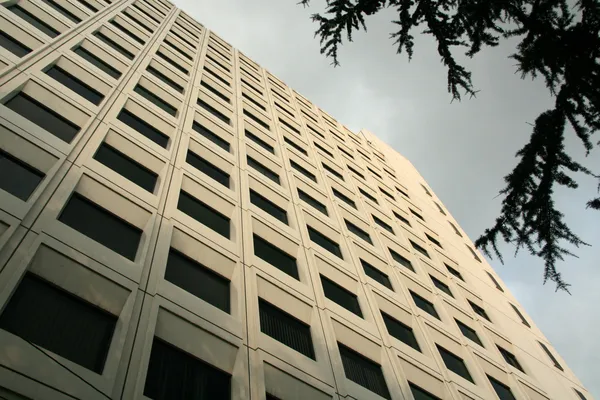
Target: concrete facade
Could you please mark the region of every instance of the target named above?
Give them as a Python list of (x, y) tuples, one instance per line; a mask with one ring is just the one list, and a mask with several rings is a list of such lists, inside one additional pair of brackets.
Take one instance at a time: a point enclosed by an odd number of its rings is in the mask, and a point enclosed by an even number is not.
[[(0, 307), (4, 310), (27, 272), (117, 317), (102, 372), (96, 372), (5, 330), (0, 330), (0, 397), (8, 399), (142, 399), (153, 339), (159, 338), (231, 376), (231, 399), (265, 399), (266, 393), (281, 399), (377, 399), (383, 397), (347, 378), (337, 343), (341, 343), (380, 366), (391, 399), (415, 399), (415, 385), (440, 399), (498, 399), (488, 376), (507, 386), (516, 400), (593, 399), (513, 296), (410, 162), (366, 130), (354, 133), (216, 35), (165, 0), (9, 0), (0, 6), (0, 161), (12, 158), (11, 168), (33, 168), (40, 179), (26, 195), (16, 196), (7, 186), (12, 174), (0, 179)], [(140, 238), (133, 257), (123, 256), (58, 219), (75, 193), (136, 228)], [(171, 248), (229, 280), (229, 312), (225, 312), (164, 278)], [(309, 326), (315, 358), (306, 357), (260, 330), (259, 297)], [(149, 191), (97, 160), (97, 151), (104, 143), (150, 171), (156, 180)], [(25, 116), (11, 100), (24, 95), (75, 125), (73, 137), (66, 140)], [(226, 237), (178, 208), (182, 190), (229, 220)], [(259, 236), (296, 259), (297, 279), (255, 255), (253, 237)], [(324, 276), (356, 297), (362, 317), (326, 297), (320, 277)], [(413, 330), (420, 351), (389, 334), (381, 311)], [(227, 186), (185, 161), (189, 150), (229, 176)], [(48, 73), (55, 66), (93, 89), (87, 98)], [(125, 109), (163, 135), (151, 140), (118, 117)], [(473, 382), (448, 369), (437, 347), (442, 347), (463, 360)], [(254, 203), (250, 193), (257, 193), (285, 212), (287, 224)], [(310, 238), (309, 226), (340, 247), (337, 257)], [(390, 279), (387, 286), (365, 273), (364, 261)], [(438, 319), (415, 304), (413, 293), (434, 305)], [(461, 333), (457, 320), (475, 331), (482, 344), (476, 344)], [(515, 356), (523, 371), (508, 364), (497, 346)], [(299, 190), (326, 208), (326, 215), (300, 197)], [(256, 169), (256, 162), (278, 176), (279, 184)], [(473, 310), (477, 306), (486, 311), (489, 321)], [(412, 270), (398, 263), (410, 261)], [(553, 362), (541, 344), (556, 358)]]

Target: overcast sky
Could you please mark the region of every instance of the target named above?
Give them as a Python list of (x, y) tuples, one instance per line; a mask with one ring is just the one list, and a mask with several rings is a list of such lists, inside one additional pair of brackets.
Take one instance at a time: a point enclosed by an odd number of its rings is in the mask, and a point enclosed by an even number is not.
[[(429, 37), (417, 37), (414, 59), (409, 63), (404, 55), (397, 55), (389, 37), (393, 12), (389, 10), (367, 19), (368, 34), (355, 34), (354, 42), (343, 47), (340, 53), (341, 67), (335, 69), (319, 52), (319, 41), (312, 36), (316, 26), (309, 17), (322, 2), (313, 0), (314, 8), (304, 9), (293, 0), (176, 0), (175, 4), (354, 131), (366, 128), (388, 143), (412, 162), (473, 240), (495, 221), (501, 201), (494, 198), (503, 183), (502, 179), (515, 165), (514, 153), (529, 139), (530, 125), (538, 114), (551, 106), (552, 102), (541, 82), (522, 81), (515, 73), (514, 61), (507, 59), (513, 48), (509, 45), (486, 51), (467, 64), (473, 73), (473, 81), (480, 92), (476, 99), (450, 104), (450, 97), (446, 90), (446, 73), (439, 61), (435, 45)], [(504, 266), (494, 259), (490, 262), (513, 293), (589, 390), (600, 400), (600, 310), (599, 270), (600, 250), (600, 212), (585, 209), (585, 203), (597, 193), (594, 180), (580, 178), (581, 190), (558, 192), (557, 201), (574, 231), (594, 246), (577, 250), (580, 259), (571, 258), (560, 264), (565, 280), (572, 284), (572, 296), (554, 292), (554, 284), (542, 285), (543, 262), (524, 253), (513, 259), (512, 250), (506, 246)], [(598, 152), (583, 160), (588, 167), (600, 170)], [(584, 156), (582, 146), (574, 139), (568, 143), (574, 154)]]

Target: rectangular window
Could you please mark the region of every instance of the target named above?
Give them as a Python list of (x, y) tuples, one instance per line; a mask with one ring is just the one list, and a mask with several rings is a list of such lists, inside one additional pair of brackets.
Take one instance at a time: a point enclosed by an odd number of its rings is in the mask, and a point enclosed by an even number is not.
[(313, 143), (315, 147), (323, 152), (332, 158), (334, 158), (334, 154), (330, 152), (330, 151), (326, 149), (315, 141)]
[(481, 259), (480, 259), (475, 251), (469, 245), (465, 244), (465, 245), (469, 250), (470, 252), (477, 261), (481, 263)]
[(0, 32), (0, 46), (1, 46), (12, 53), (16, 56), (20, 58), (30, 53), (32, 49), (7, 34), (3, 32)]
[(226, 96), (203, 80), (201, 82), (201, 86), (203, 87), (216, 96), (222, 100), (228, 103), (230, 103), (230, 98)]
[(263, 94), (263, 92), (262, 91), (258, 89), (250, 83), (242, 76), (241, 78), (241, 82), (248, 86), (248, 87), (254, 91), (258, 94), (262, 96)]
[(95, 306), (31, 273), (26, 273), (0, 316), (0, 328), (20, 337), (28, 342), (41, 347), (97, 373), (102, 374), (117, 320), (117, 317)]
[[(206, 58), (224, 70), (228, 72), (230, 72), (230, 68), (226, 66), (222, 63), (220, 62), (209, 54), (206, 54)], [(196, 47), (192, 45), (191, 47)], [(186, 43), (190, 44), (189, 42)], [(180, 36), (179, 36), (180, 38), (182, 37)], [(173, 33), (175, 33), (174, 31)]]
[(469, 303), (474, 312), (478, 315), (491, 322), (491, 321), (489, 317), (484, 309), (476, 304), (475, 304), (469, 300), (468, 301)]
[(191, 61), (193, 61), (193, 57), (189, 54), (184, 51), (178, 46), (167, 39), (166, 39), (163, 41), (167, 44), (174, 50), (182, 56), (187, 59)]
[(145, 42), (143, 39), (136, 35), (117, 21), (115, 20), (111, 20), (110, 23), (135, 41), (143, 45)]
[(299, 172), (303, 175), (315, 182), (317, 182), (317, 180), (316, 176), (306, 169), (294, 161), (290, 159), (290, 164), (292, 168)]
[[(382, 176), (371, 168), (369, 167), (366, 168), (374, 175), (381, 179), (383, 179)], [(363, 154), (363, 153), (359, 151), (359, 153), (360, 153), (365, 157), (367, 156)], [(394, 197), (390, 195), (392, 198)]]
[(155, 143), (164, 148), (166, 148), (169, 140), (169, 137), (140, 118), (130, 112), (126, 109), (122, 109), (117, 118), (119, 120)]
[(380, 365), (374, 362), (345, 346), (339, 343), (338, 345), (346, 377), (350, 380), (386, 399), (391, 399), (389, 391), (387, 387), (383, 373)]
[(231, 376), (224, 372), (169, 344), (155, 336), (152, 345), (143, 395), (152, 399), (178, 399), (189, 398), (219, 400), (231, 400)]
[(464, 278), (462, 276), (460, 272), (444, 263), (445, 266), (449, 273), (456, 277), (464, 282)]
[(376, 204), (378, 204), (378, 202), (376, 198), (367, 192), (360, 188), (359, 187), (359, 191), (362, 195)]
[(200, 134), (202, 136), (206, 138), (221, 148), (230, 153), (230, 144), (219, 136), (215, 134), (208, 129), (202, 125), (194, 121), (192, 125), (193, 130)]
[(409, 382), (409, 386), (412, 394), (415, 400), (442, 400), (418, 386), (413, 384), (414, 383)]
[(213, 78), (217, 80), (226, 86), (230, 87), (231, 85), (231, 83), (216, 72), (212, 70), (212, 69), (205, 65), (204, 70), (205, 71), (210, 74)]
[(164, 278), (175, 285), (201, 299), (227, 313), (230, 313), (230, 281), (205, 266), (175, 250), (172, 247), (169, 252)]
[(101, 32), (97, 30), (94, 34), (97, 38), (122, 55), (131, 60), (133, 60), (135, 55), (128, 50)]
[(270, 126), (266, 123), (257, 117), (253, 114), (244, 109), (243, 112), (243, 114), (261, 126), (267, 130), (270, 130)]
[(146, 16), (151, 19), (158, 24), (162, 23), (161, 22), (161, 21), (145, 10), (140, 7), (137, 3), (133, 3), (133, 7), (137, 9), (139, 11)]
[(500, 400), (516, 400), (509, 387), (505, 385), (493, 378), (488, 375), (487, 376), (487, 377), (491, 384), (495, 392)]
[(55, 65), (46, 71), (46, 74), (73, 91), (92, 103), (96, 105), (100, 104), (104, 97), (104, 95), (89, 86), (82, 81), (56, 65)]
[(188, 150), (186, 158), (186, 162), (205, 174), (225, 187), (229, 188), (230, 180), (230, 175), (220, 169), (200, 156), (193, 152)]
[(20, 92), (5, 103), (6, 107), (19, 114), (33, 123), (39, 126), (65, 142), (71, 143), (81, 128), (70, 121), (24, 93)]
[(45, 176), (45, 174), (8, 153), (5, 152), (0, 149), (0, 188), (26, 202)]
[(382, 316), (388, 332), (391, 336), (397, 339), (416, 350), (420, 352), (420, 347), (417, 341), (412, 328), (404, 324), (384, 312), (380, 312)]
[(284, 142), (291, 146), (291, 147), (295, 149), (301, 153), (306, 156), (308, 155), (308, 152), (303, 148), (302, 147), (286, 137), (284, 137)]
[(425, 234), (429, 241), (433, 243), (437, 246), (443, 249), (443, 247), (439, 241), (430, 235), (426, 233)]
[(298, 135), (301, 135), (300, 131), (284, 120), (280, 118), (279, 117), (279, 122)]
[(439, 315), (436, 310), (433, 304), (427, 300), (422, 297), (411, 291), (410, 292), (411, 296), (417, 307), (438, 319), (440, 319)]
[[(126, 16), (150, 33), (153, 33), (153, 29), (152, 29), (129, 11), (129, 9), (127, 9), (122, 12), (126, 15)], [(92, 5), (86, 4), (90, 6)]]
[(372, 245), (373, 244), (372, 240), (370, 236), (367, 232), (350, 222), (344, 219), (347, 229), (351, 232), (365, 241)]
[(446, 213), (443, 209), (441, 205), (436, 202), (434, 202), (437, 207), (439, 211), (442, 215), (446, 215)]
[(54, 38), (60, 34), (60, 32), (36, 16), (32, 14), (18, 5), (12, 5), (7, 7), (7, 9), (45, 34), (50, 37)]
[[(324, 139), (325, 139), (325, 137), (322, 133), (318, 131), (310, 125), (307, 124), (306, 126), (314, 133), (318, 136)], [(317, 122), (316, 120), (315, 122)]]
[(447, 368), (451, 371), (459, 375), (474, 384), (474, 382), (465, 364), (463, 359), (450, 352), (439, 345), (436, 345), (439, 352)]
[(563, 367), (561, 365), (548, 348), (544, 343), (538, 341), (541, 347), (547, 355), (551, 360), (556, 368), (562, 371), (564, 371)]
[(289, 111), (283, 106), (279, 104), (279, 103), (275, 101), (274, 103), (278, 110), (282, 111), (292, 118), (295, 118), (294, 114), (293, 114)]
[(221, 121), (229, 125), (231, 124), (231, 122), (230, 118), (225, 115), (212, 106), (200, 99), (197, 99), (197, 104)]
[(401, 265), (410, 270), (413, 272), (415, 272), (414, 268), (409, 260), (402, 256), (398, 253), (393, 250), (388, 248), (389, 252), (393, 259)]
[(339, 258), (343, 259), (342, 253), (339, 244), (330, 239), (313, 228), (309, 226), (307, 226), (308, 233), (311, 240)]
[(456, 234), (457, 235), (460, 237), (462, 237), (462, 235), (458, 229), (452, 222), (448, 221), (448, 222), (451, 226)]
[[(580, 391), (576, 389), (573, 389), (581, 400), (587, 400), (585, 396)], [(505, 399), (500, 399), (503, 400)], [(509, 399), (512, 400), (514, 399)]]
[[(354, 156), (343, 148), (339, 146), (338, 147), (338, 148), (341, 152), (347, 156), (352, 159), (354, 159)], [(335, 136), (339, 138), (343, 141), (344, 140), (337, 135), (334, 132), (330, 131)], [(327, 123), (327, 120), (326, 121)]]
[(265, 166), (249, 156), (247, 156), (247, 162), (248, 166), (249, 166), (257, 171), (269, 179), (278, 184), (280, 184), (280, 180), (279, 175), (269, 169)]
[(403, 190), (397, 187), (396, 186), (396, 190), (401, 194), (407, 198), (411, 198), (410, 197), (407, 192), (406, 192)]
[(74, 193), (69, 200), (58, 217), (59, 221), (76, 230), (82, 234), (114, 251), (130, 260), (134, 261), (142, 234), (142, 230), (134, 226), (89, 200), (78, 193)]
[(499, 351), (507, 363), (508, 364), (524, 373), (524, 371), (517, 359), (516, 356), (507, 350), (497, 345), (496, 345)]
[(394, 231), (392, 227), (388, 224), (374, 215), (372, 215), (372, 217), (375, 223), (387, 231), (393, 234), (394, 234)]
[(428, 189), (422, 184), (420, 184), (424, 190), (425, 192), (428, 196), (432, 197), (432, 195)]
[(301, 321), (284, 311), (260, 298), (259, 299), (259, 308), (260, 328), (263, 333), (282, 343), (309, 358), (315, 360), (315, 355), (311, 337), (310, 326)]
[(389, 278), (386, 274), (382, 272), (369, 263), (361, 259), (360, 260), (361, 264), (366, 275), (387, 288), (393, 291), (393, 287)]
[(482, 343), (475, 330), (460, 321), (456, 319), (455, 320), (455, 321), (460, 330), (465, 337), (482, 347), (484, 347)]
[(298, 190), (298, 195), (300, 199), (301, 200), (305, 202), (325, 215), (328, 216), (328, 212), (326, 206), (315, 199), (303, 191), (299, 189)]
[(250, 102), (255, 106), (264, 111), (266, 111), (266, 107), (251, 97), (242, 92), (242, 97)]
[(74, 54), (75, 53), (113, 78), (115, 79), (119, 79), (122, 73), (116, 69), (83, 47), (80, 46), (73, 49)]
[(435, 287), (437, 288), (451, 297), (454, 297), (448, 285), (434, 277), (435, 276), (430, 275), (430, 277)]
[(151, 73), (151, 74), (155, 76), (170, 87), (177, 91), (177, 92), (182, 93), (184, 92), (184, 88), (179, 84), (174, 81), (155, 68), (151, 66), (148, 66), (147, 71)]
[(158, 50), (157, 53), (160, 57), (172, 66), (178, 70), (186, 75), (189, 75), (189, 73), (188, 69), (187, 69), (176, 62), (168, 56), (161, 50)]
[(68, 19), (77, 24), (81, 22), (83, 20), (59, 4), (53, 0), (41, 0), (45, 3)]
[(181, 189), (177, 208), (184, 213), (221, 235), (229, 239), (230, 237), (230, 219), (213, 208), (209, 206), (182, 190)]
[(328, 172), (335, 176), (339, 179), (343, 181), (344, 181), (344, 178), (342, 174), (332, 168), (328, 165), (324, 163), (322, 163), (323, 168)]
[(256, 256), (285, 273), (298, 280), (299, 280), (299, 277), (296, 258), (281, 250), (259, 236), (253, 234), (254, 253)]
[[(288, 103), (289, 103), (289, 100), (280, 94), (276, 91), (275, 90), (271, 90), (272, 93), (279, 98), (284, 101)], [(271, 81), (270, 81), (271, 83), (273, 82)], [(277, 102), (274, 103), (277, 104)]]
[(381, 188), (379, 188), (381, 193), (382, 193), (392, 200), (394, 200), (395, 202), (395, 197), (391, 194), (385, 190)]
[[(347, 165), (347, 168), (353, 173), (362, 179), (365, 180), (365, 179), (364, 175), (351, 166), (349, 165)], [(368, 195), (371, 197), (373, 196)], [(374, 200), (375, 202), (377, 201), (375, 200)]]
[(419, 219), (423, 221), (425, 221), (425, 220), (422, 215), (413, 210), (414, 209), (409, 208), (410, 212)]
[(488, 276), (490, 279), (494, 284), (496, 288), (502, 292), (504, 292), (503, 288), (501, 287), (499, 283), (491, 273), (487, 271), (485, 271)]
[(420, 253), (428, 258), (430, 258), (430, 257), (426, 249), (411, 240), (409, 240), (409, 241), (414, 249), (418, 251)]
[(356, 209), (357, 209), (355, 202), (351, 199), (335, 189), (336, 188), (332, 188), (332, 193), (333, 191), (334, 196), (341, 200), (345, 203)]
[(157, 174), (143, 166), (118, 150), (103, 142), (96, 152), (93, 158), (124, 177), (134, 183), (153, 194), (157, 179)]
[(275, 154), (275, 152), (274, 147), (263, 140), (257, 136), (253, 134), (247, 130), (245, 130), (245, 136), (252, 141), (257, 144), (262, 148), (273, 154)]
[(252, 204), (256, 205), (256, 206), (275, 218), (287, 225), (288, 221), (287, 212), (263, 196), (252, 190), (250, 190), (250, 200)]
[(177, 108), (176, 108), (161, 98), (139, 84), (137, 84), (134, 89), (134, 91), (164, 111), (173, 116), (177, 115)]
[(331, 280), (320, 274), (320, 278), (325, 297), (351, 312), (362, 318), (363, 317), (357, 296)]

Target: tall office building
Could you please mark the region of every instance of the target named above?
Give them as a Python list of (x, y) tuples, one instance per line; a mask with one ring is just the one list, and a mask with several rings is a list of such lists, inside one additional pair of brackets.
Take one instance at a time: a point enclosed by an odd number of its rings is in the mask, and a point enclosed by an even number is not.
[(7, 399), (413, 399), (592, 400), (587, 391), (493, 271), (411, 163), (367, 131), (352, 132), (212, 32), (164, 0), (10, 0), (0, 10), (0, 398)]

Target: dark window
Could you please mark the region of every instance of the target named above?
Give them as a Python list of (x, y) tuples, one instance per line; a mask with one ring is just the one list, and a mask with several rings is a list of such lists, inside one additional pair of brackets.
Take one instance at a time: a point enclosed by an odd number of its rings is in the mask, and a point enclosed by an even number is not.
[(167, 85), (175, 90), (180, 93), (183, 93), (184, 89), (181, 85), (177, 83), (152, 66), (148, 66), (147, 71), (158, 78)]
[(420, 347), (417, 341), (412, 328), (404, 324), (387, 314), (382, 312), (381, 314), (387, 329), (390, 335), (397, 339), (416, 350), (420, 352)]
[(414, 400), (442, 400), (428, 392), (420, 387), (409, 382), (409, 386), (412, 394), (414, 398)]
[(516, 400), (509, 387), (505, 385), (493, 378), (488, 375), (489, 376), (487, 376), (493, 388), (500, 400)]
[(222, 121), (229, 125), (231, 122), (230, 118), (225, 115), (212, 106), (200, 99), (197, 99), (197, 104), (217, 118)]
[(20, 160), (10, 154), (0, 150), (0, 188), (24, 201), (28, 200), (30, 196), (45, 176), (45, 174)]
[(209, 400), (231, 400), (231, 376), (226, 373), (155, 337), (153, 342), (149, 361), (144, 390), (144, 395), (155, 400), (188, 399)]
[(303, 191), (299, 189), (298, 190), (298, 194), (300, 199), (313, 207), (322, 213), (326, 215), (328, 215), (327, 209), (325, 205), (321, 203)]
[(311, 241), (319, 245), (331, 253), (342, 259), (343, 259), (342, 253), (339, 244), (330, 239), (313, 228), (307, 225), (307, 228)]
[[(382, 176), (371, 168), (369, 167), (366, 168), (374, 175), (381, 179), (383, 179)], [(390, 196), (393, 200), (395, 198), (390, 194), (386, 192), (385, 193), (385, 194)], [(359, 151), (359, 153), (363, 155), (365, 157), (369, 159), (366, 155)]]
[(421, 215), (415, 211), (409, 208), (409, 209), (413, 215), (420, 219), (420, 220), (425, 221), (423, 217), (421, 216), (423, 215)]
[(393, 234), (394, 234), (394, 231), (392, 227), (388, 224), (379, 218), (374, 215), (372, 215), (372, 217), (375, 223), (389, 232)]
[(281, 399), (275, 396), (268, 393), (264, 394), (266, 395), (266, 400), (281, 400)]
[(499, 351), (507, 363), (513, 367), (521, 371), (521, 372), (525, 372), (524, 371), (517, 359), (516, 356), (507, 350), (497, 345), (496, 345)]
[(464, 279), (460, 273), (460, 272), (455, 269), (451, 267), (446, 264), (444, 264), (449, 273), (461, 280), (464, 281)]
[(350, 380), (360, 385), (386, 399), (391, 399), (380, 364), (376, 363), (343, 345), (338, 343), (340, 353), (346, 377)]
[(441, 205), (436, 202), (434, 202), (438, 209), (441, 214), (446, 215), (446, 213), (441, 206)]
[(143, 166), (126, 155), (115, 149), (106, 143), (102, 143), (94, 155), (94, 159), (95, 159), (109, 168), (151, 193), (153, 193), (156, 184), (157, 174)]
[(366, 275), (384, 286), (389, 289), (393, 291), (393, 288), (390, 280), (388, 276), (384, 273), (367, 262), (361, 259), (360, 260), (361, 264)]
[[(358, 171), (354, 168), (349, 165), (347, 166), (350, 171), (364, 180), (365, 178), (363, 174)], [(369, 197), (370, 197), (372, 198), (373, 197), (369, 195)], [(376, 200), (373, 201), (377, 202)]]
[(296, 279), (299, 280), (296, 258), (277, 248), (267, 241), (256, 235), (253, 235), (254, 250), (254, 254), (263, 260)]
[(268, 214), (274, 217), (282, 222), (287, 225), (288, 223), (287, 212), (283, 209), (274, 203), (263, 196), (252, 190), (250, 190), (250, 199), (251, 203), (255, 205), (264, 211)]
[(147, 31), (151, 33), (153, 32), (153, 30), (139, 19), (132, 14), (128, 9), (127, 9), (122, 12), (133, 21), (143, 28)]
[(127, 58), (131, 60), (133, 60), (135, 55), (128, 50), (101, 32), (98, 31), (94, 33), (96, 37)]
[(344, 181), (344, 179), (343, 175), (326, 164), (324, 163), (322, 163), (323, 168), (328, 172), (335, 176), (339, 179), (343, 181)]
[(468, 300), (469, 303), (474, 312), (480, 316), (491, 322), (491, 321), (485, 310), (481, 307)]
[(270, 130), (270, 126), (266, 123), (264, 122), (253, 114), (244, 109), (243, 111), (244, 115), (245, 115), (258, 124), (264, 128), (268, 130)]
[(211, 76), (226, 86), (231, 86), (231, 83), (227, 80), (221, 76), (216, 72), (206, 66), (204, 67), (204, 71), (208, 72)]
[(321, 275), (320, 277), (325, 297), (351, 312), (362, 318), (363, 317), (357, 296), (331, 280)]
[(459, 375), (469, 381), (473, 383), (474, 382), (465, 364), (463, 359), (450, 352), (439, 345), (436, 345), (439, 352), (447, 368), (451, 371)]
[(192, 125), (192, 129), (215, 144), (230, 153), (230, 144), (219, 136), (215, 134), (202, 125), (194, 121)]
[(373, 244), (372, 240), (367, 232), (350, 222), (346, 220), (344, 220), (347, 228), (348, 230), (370, 244)]
[(230, 103), (230, 99), (219, 91), (207, 83), (203, 80), (201, 82), (201, 86), (205, 88), (212, 93), (218, 97), (222, 100), (228, 103)]
[(469, 250), (473, 256), (477, 261), (481, 263), (481, 259), (479, 258), (477, 254), (473, 249), (474, 248), (472, 248), (466, 244), (465, 245)]
[(456, 323), (463, 335), (475, 343), (482, 347), (483, 347), (483, 345), (475, 330), (460, 321), (456, 319), (455, 320)]
[(382, 193), (388, 197), (389, 198), (393, 200), (395, 200), (395, 197), (385, 190), (381, 188), (379, 188), (381, 192)]
[(12, 53), (18, 57), (22, 57), (28, 54), (32, 51), (29, 47), (18, 41), (4, 32), (0, 32), (0, 46), (1, 46)]
[(78, 0), (79, 3), (83, 5), (91, 11), (96, 12), (100, 11), (94, 6), (86, 1), (82, 0)]
[(266, 107), (251, 97), (242, 92), (242, 97), (251, 102), (252, 104), (261, 109), (264, 111), (266, 111)]
[(396, 178), (396, 176), (394, 172), (390, 170), (385, 168), (386, 167), (383, 167), (384, 171), (391, 176), (391, 177)]
[[(338, 149), (343, 153), (352, 159), (354, 159), (354, 157), (351, 153), (347, 151), (343, 148), (339, 146), (338, 145)], [(345, 141), (338, 135), (336, 135), (333, 131), (329, 131), (337, 137), (342, 141)], [(327, 119), (326, 122), (328, 122)]]
[[(229, 68), (222, 63), (220, 62), (209, 54), (206, 54), (206, 58), (224, 70), (228, 72), (230, 72), (230, 68)], [(190, 44), (189, 41), (188, 44)], [(196, 46), (191, 46), (194, 47)], [(175, 33), (174, 31), (173, 33)]]
[(72, 141), (81, 128), (36, 100), (21, 92), (7, 101), (4, 105), (8, 108), (49, 132), (60, 139), (68, 143)]
[(429, 240), (430, 241), (436, 245), (441, 248), (443, 248), (440, 242), (436, 239), (430, 235), (426, 233), (425, 234), (426, 236)]
[(399, 220), (405, 224), (409, 226), (411, 226), (410, 221), (404, 217), (394, 211), (393, 212), (394, 216)]
[(462, 235), (458, 229), (452, 222), (448, 221), (448, 222), (451, 226), (455, 232), (459, 237), (462, 237)]
[(164, 111), (173, 116), (175, 116), (177, 112), (177, 108), (176, 108), (164, 100), (139, 84), (135, 86), (134, 91)]
[(554, 356), (552, 353), (544, 343), (540, 342), (538, 342), (544, 351), (551, 360), (556, 368), (562, 371), (564, 371), (563, 367), (562, 367), (558, 361)]
[(265, 334), (282, 343), (311, 359), (315, 360), (315, 355), (310, 330), (310, 326), (264, 300), (259, 298), (260, 330)]
[[(580, 391), (576, 389), (573, 389), (579, 397), (582, 400), (587, 400), (585, 396)], [(505, 399), (500, 399), (503, 400)]]
[(86, 49), (82, 47), (78, 47), (72, 50), (75, 53), (113, 78), (119, 79), (122, 73), (118, 70)]
[(205, 266), (175, 250), (171, 248), (169, 252), (165, 273), (165, 279), (170, 282), (188, 292), (227, 313), (230, 313), (230, 281)]
[(408, 198), (410, 198), (410, 195), (409, 197), (408, 193), (401, 189), (397, 187), (396, 186), (396, 190), (401, 194)]
[(284, 139), (285, 143), (286, 143), (301, 153), (305, 155), (308, 155), (308, 152), (303, 148), (297, 144), (286, 137), (284, 137)]
[(405, 267), (414, 272), (415, 272), (414, 268), (409, 260), (402, 256), (398, 253), (391, 249), (388, 249), (393, 259), (401, 265)]
[(230, 175), (206, 160), (202, 158), (193, 152), (188, 150), (186, 158), (186, 162), (213, 179), (224, 186), (229, 188)]
[(290, 159), (290, 164), (292, 168), (296, 170), (308, 178), (315, 182), (317, 182), (317, 180), (316, 176), (306, 169), (294, 161)]
[(411, 240), (409, 240), (413, 248), (423, 255), (429, 258), (431, 258), (430, 257), (426, 249), (416, 243)]
[(180, 71), (186, 75), (189, 75), (189, 73), (188, 69), (187, 69), (176, 62), (164, 53), (164, 52), (160, 50), (156, 52), (159, 56), (175, 68)]
[(6, 8), (45, 34), (53, 38), (59, 35), (60, 32), (36, 16), (32, 14), (18, 5), (11, 5)]
[(193, 60), (193, 57), (189, 54), (184, 51), (178, 46), (167, 39), (165, 39), (165, 43), (166, 43), (173, 49), (182, 56), (186, 58), (191, 61)]
[(278, 184), (280, 184), (280, 180), (279, 175), (269, 169), (251, 157), (247, 155), (247, 162), (250, 167), (256, 170), (271, 180)]
[(275, 106), (280, 110), (284, 112), (292, 118), (295, 118), (294, 114), (287, 110), (286, 108), (275, 101)]
[(503, 288), (501, 287), (499, 283), (491, 273), (487, 271), (485, 271), (488, 276), (490, 279), (494, 284), (496, 288), (502, 292), (504, 292)]
[(89, 86), (79, 79), (75, 77), (58, 66), (55, 65), (46, 71), (46, 74), (92, 103), (96, 105), (100, 104), (104, 97), (104, 95)]
[[(318, 131), (313, 127), (312, 126), (307, 124), (307, 127), (318, 136), (324, 139), (325, 139), (325, 137), (322, 133)], [(317, 122), (316, 119), (315, 122)]]
[(432, 195), (428, 189), (422, 184), (421, 185), (422, 187), (428, 196), (432, 197)]
[[(271, 92), (279, 98), (284, 101), (288, 103), (289, 103), (289, 100), (282, 95), (276, 91), (272, 89)], [(277, 105), (277, 102), (274, 103)], [(271, 81), (270, 81), (271, 83), (273, 82)], [(282, 107), (280, 106), (279, 106), (280, 108)]]
[(434, 317), (438, 319), (440, 319), (440, 318), (433, 304), (427, 300), (422, 297), (411, 291), (410, 292), (410, 293), (417, 307), (421, 309)]
[(279, 122), (298, 135), (300, 135), (300, 132), (294, 127), (290, 124), (288, 123), (284, 120), (280, 118), (279, 117)]
[(140, 118), (133, 114), (129, 111), (125, 109), (122, 109), (117, 118), (124, 123), (144, 136), (165, 149), (169, 140), (169, 137)]
[(254, 90), (254, 91), (262, 96), (263, 94), (263, 92), (262, 91), (258, 89), (250, 83), (242, 76), (241, 78), (241, 82), (248, 86), (250, 89)]
[(378, 204), (378, 202), (376, 198), (367, 192), (360, 188), (359, 187), (359, 191), (362, 195), (376, 204)]
[(434, 285), (435, 286), (440, 290), (448, 295), (452, 297), (454, 297), (448, 285), (434, 277), (430, 275), (430, 277)]
[[(332, 158), (334, 158), (334, 157), (333, 153), (332, 153), (316, 142), (313, 142), (315, 147), (328, 155)], [(342, 179), (343, 181), (343, 178)]]
[(209, 206), (182, 190), (180, 194), (177, 208), (194, 219), (223, 236), (229, 239), (230, 237), (230, 219), (213, 208)]
[(345, 203), (356, 209), (357, 208), (355, 202), (351, 199), (335, 189), (336, 188), (332, 188), (332, 193), (333, 191), (334, 196), (341, 200)]
[(143, 39), (136, 35), (117, 21), (111, 19), (110, 23), (118, 29), (133, 39), (137, 42), (143, 45), (145, 42)]
[(64, 291), (31, 273), (27, 273), (23, 278), (5, 308), (0, 318), (0, 328), (95, 372), (101, 374), (103, 370), (115, 327), (118, 318), (70, 293)]
[(145, 10), (140, 7), (139, 6), (137, 3), (133, 3), (133, 7), (134, 7), (139, 11), (151, 19), (155, 22), (159, 24), (161, 23), (161, 21), (151, 14), (149, 13)]
[(245, 130), (245, 136), (252, 141), (257, 144), (264, 149), (268, 151), (273, 154), (275, 153), (274, 149), (275, 148), (257, 136), (253, 134), (247, 130)]

